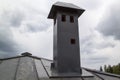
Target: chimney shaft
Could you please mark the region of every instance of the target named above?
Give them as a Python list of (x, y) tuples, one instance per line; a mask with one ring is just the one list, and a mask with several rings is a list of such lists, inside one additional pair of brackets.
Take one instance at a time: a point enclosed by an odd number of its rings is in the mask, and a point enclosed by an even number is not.
[(59, 73), (77, 73), (81, 74), (80, 57), (80, 52), (79, 48), (80, 50), (79, 43), (79, 35), (78, 22), (78, 18), (84, 11), (84, 9), (79, 8), (79, 7), (69, 3), (66, 3), (58, 2), (53, 5), (51, 10), (48, 16), (48, 18), (54, 19), (54, 37), (53, 41), (54, 39), (53, 46), (54, 44), (53, 51), (53, 63), (51, 65), (52, 70)]

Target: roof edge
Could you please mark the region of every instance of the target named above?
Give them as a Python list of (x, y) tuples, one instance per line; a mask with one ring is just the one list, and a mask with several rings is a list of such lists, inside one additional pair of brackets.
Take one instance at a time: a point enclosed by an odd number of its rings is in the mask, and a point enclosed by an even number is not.
[(92, 72), (105, 75), (108, 76), (110, 76), (120, 78), (120, 75), (109, 73), (104, 72), (91, 69), (86, 68), (82, 68), (90, 72)]
[(30, 55), (20, 55), (18, 56), (11, 57), (5, 58), (1, 58), (0, 61), (5, 60), (13, 59), (17, 58), (26, 57), (31, 57), (32, 58), (41, 60), (42, 59), (50, 61), (54, 61), (52, 60), (40, 57), (38, 57)]

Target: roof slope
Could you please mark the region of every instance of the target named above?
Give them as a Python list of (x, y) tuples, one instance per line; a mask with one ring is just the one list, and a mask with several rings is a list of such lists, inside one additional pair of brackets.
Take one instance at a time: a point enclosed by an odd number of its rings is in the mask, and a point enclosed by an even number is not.
[(33, 56), (29, 55), (21, 55), (23, 56), (12, 57), (10, 58), (0, 59), (0, 80), (54, 80), (52, 79), (58, 80), (62, 79), (63, 80), (73, 79), (74, 80), (120, 80), (120, 76), (106, 73), (101, 72), (89, 69), (83, 68), (82, 69), (83, 74), (78, 77), (72, 76), (65, 77), (63, 76), (64, 77), (57, 75), (59, 74), (52, 74), (50, 67), (50, 65), (52, 61), (53, 60), (50, 60), (46, 59)]

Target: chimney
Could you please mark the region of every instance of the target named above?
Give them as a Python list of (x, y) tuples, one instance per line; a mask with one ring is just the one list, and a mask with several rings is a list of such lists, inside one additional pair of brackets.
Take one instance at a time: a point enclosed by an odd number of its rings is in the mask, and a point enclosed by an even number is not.
[(75, 73), (82, 74), (81, 70), (80, 59), (80, 53), (79, 38), (79, 34), (78, 21), (79, 15), (80, 17), (85, 10), (73, 4), (60, 2), (58, 2), (54, 4), (53, 5), (48, 16), (48, 18), (53, 19), (54, 21), (54, 26), (53, 30), (54, 32), (53, 36), (54, 34), (53, 41), (54, 39), (53, 46), (53, 64), (52, 62), (51, 66), (52, 71), (59, 73)]

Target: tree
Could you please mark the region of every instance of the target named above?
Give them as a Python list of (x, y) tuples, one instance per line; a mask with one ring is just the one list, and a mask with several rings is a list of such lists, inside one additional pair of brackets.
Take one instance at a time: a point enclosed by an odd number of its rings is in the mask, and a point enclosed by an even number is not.
[[(120, 62), (119, 64), (111, 66), (111, 65), (106, 66), (105, 64), (104, 66), (104, 71), (110, 73), (116, 74), (120, 74)], [(100, 69), (101, 70), (102, 70), (101, 66)]]
[(103, 71), (102, 66), (100, 66), (100, 71)]
[(109, 65), (108, 68), (107, 68), (109, 73), (113, 73), (113, 67), (112, 69), (111, 65)]
[(108, 66), (104, 65), (104, 71), (107, 72), (107, 67)]

